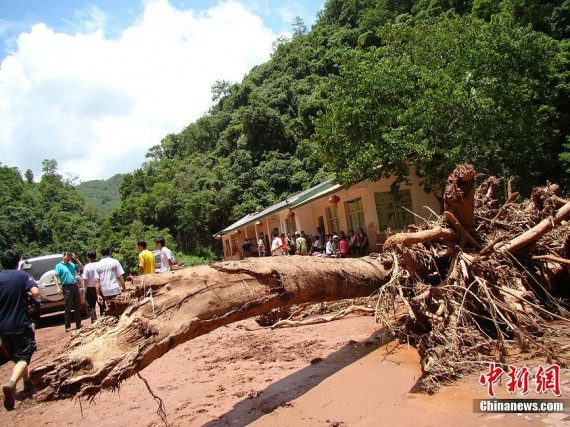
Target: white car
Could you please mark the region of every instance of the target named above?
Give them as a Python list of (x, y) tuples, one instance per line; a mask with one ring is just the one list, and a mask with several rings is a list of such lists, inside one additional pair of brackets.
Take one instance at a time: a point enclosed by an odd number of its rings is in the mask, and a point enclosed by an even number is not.
[[(63, 254), (48, 255), (26, 259), (20, 263), (19, 269), (25, 271), (33, 277), (37, 283), (40, 292), (41, 310), (41, 314), (48, 314), (64, 310), (65, 304), (64, 299), (62, 294), (57, 292), (57, 290), (54, 279), (55, 267), (58, 263), (62, 261)], [(81, 311), (85, 315), (86, 309), (83, 297)], [(81, 278), (77, 276), (78, 283), (81, 283)], [(80, 286), (80, 290), (83, 291), (83, 286)], [(35, 321), (39, 320), (36, 317)]]

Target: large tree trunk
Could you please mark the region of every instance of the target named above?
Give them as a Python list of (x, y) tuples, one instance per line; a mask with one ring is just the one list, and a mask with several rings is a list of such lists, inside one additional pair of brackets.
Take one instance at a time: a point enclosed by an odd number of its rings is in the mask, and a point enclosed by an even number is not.
[(240, 262), (228, 262), (186, 269), (166, 274), (146, 276), (146, 283), (137, 280), (136, 289), (114, 306), (115, 312), (123, 312), (119, 317), (105, 316), (92, 327), (84, 328), (70, 340), (61, 355), (54, 359), (38, 361), (39, 365), (31, 373), (32, 381), (43, 390), (40, 397), (54, 399), (78, 395), (93, 396), (102, 389), (117, 387), (121, 381), (135, 374), (179, 344), (233, 322), (265, 313), (275, 308), (310, 302), (321, 302), (370, 295), (387, 281), (387, 273), (381, 264), (369, 258), (359, 259), (327, 259), (319, 257), (287, 256), (289, 257), (249, 258)]

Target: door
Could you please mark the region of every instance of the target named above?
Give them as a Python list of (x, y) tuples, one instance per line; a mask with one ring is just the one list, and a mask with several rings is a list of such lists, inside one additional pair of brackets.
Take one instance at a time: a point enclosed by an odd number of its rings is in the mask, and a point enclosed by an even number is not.
[(318, 226), (326, 235), (326, 228), (325, 230), (324, 220), (323, 216), (319, 216), (318, 219)]

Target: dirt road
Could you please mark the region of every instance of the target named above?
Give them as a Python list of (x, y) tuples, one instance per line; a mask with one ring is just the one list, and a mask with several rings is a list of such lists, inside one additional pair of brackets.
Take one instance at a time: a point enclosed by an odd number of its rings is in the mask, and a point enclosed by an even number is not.
[[(272, 331), (260, 327), (252, 320), (232, 324), (181, 345), (141, 372), (153, 392), (164, 402), (167, 420), (173, 426), (238, 426), (245, 425), (268, 426), (293, 426), (454, 425), (564, 425), (569, 414), (477, 414), (472, 411), (473, 398), (486, 398), (486, 389), (477, 383), (475, 376), (445, 389), (434, 397), (410, 392), (420, 374), (416, 350), (391, 342), (386, 347), (372, 317), (352, 317), (330, 323)], [(93, 426), (160, 426), (165, 424), (157, 414), (158, 405), (141, 378), (136, 376), (124, 382), (120, 390), (102, 392), (92, 403), (67, 400), (45, 403), (36, 402), (33, 397), (18, 401), (13, 412), (0, 411), (0, 426), (21, 426), (38, 425), (59, 426), (83, 424)], [(37, 329), (39, 353), (46, 354), (56, 352), (68, 338), (61, 325), (57, 324)], [(569, 399), (570, 374), (566, 369), (562, 375), (563, 398)], [(0, 378), (7, 379), (13, 364), (0, 366)]]

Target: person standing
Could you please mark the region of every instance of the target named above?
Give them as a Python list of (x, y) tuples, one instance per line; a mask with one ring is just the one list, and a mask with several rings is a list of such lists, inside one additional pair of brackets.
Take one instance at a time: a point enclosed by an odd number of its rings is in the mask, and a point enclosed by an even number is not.
[(367, 253), (367, 249), (369, 245), (369, 243), (367, 235), (360, 226), (357, 230), (357, 240), (359, 251), (359, 256), (364, 257)]
[(159, 272), (162, 273), (166, 272), (170, 270), (172, 266), (176, 265), (172, 251), (165, 246), (165, 239), (161, 237), (157, 237), (155, 240), (155, 245), (156, 249), (160, 250), (161, 268)]
[(359, 250), (358, 243), (358, 239), (356, 234), (354, 234), (353, 230), (349, 230), (348, 236), (349, 242), (348, 241), (349, 251), (350, 255), (353, 256), (357, 255)]
[(245, 239), (243, 244), (242, 245), (242, 249), (243, 257), (251, 257), (252, 255), (251, 246), (252, 248), (252, 243), (247, 239)]
[(296, 252), (294, 252), (298, 255), (307, 255), (307, 244), (305, 238), (301, 236), (301, 233), (297, 231), (298, 232), (295, 232), (296, 239), (295, 240)]
[(21, 259), (17, 251), (7, 250), (1, 255), (1, 264), (3, 269), (0, 273), (0, 345), (15, 364), (9, 381), (2, 386), (4, 397), (4, 408), (9, 411), (14, 409), (15, 401), (15, 386), (22, 377), (24, 386), (24, 393), (32, 390), (33, 386), (29, 379), (28, 366), (36, 349), (35, 335), (31, 319), (27, 311), (28, 296), (34, 299), (38, 299), (40, 295), (36, 282), (28, 273), (16, 269)]
[(283, 242), (276, 231), (275, 230), (272, 234), (273, 238), (271, 248), (271, 255), (274, 256), (279, 256), (283, 255)]
[(281, 247), (282, 251), (282, 255), (289, 255), (288, 251), (289, 251), (286, 240), (286, 237), (284, 233), (281, 233), (280, 237), (282, 245)]
[(261, 257), (265, 257), (266, 255), (265, 245), (264, 241), (264, 237), (263, 233), (260, 233), (259, 236), (258, 243), (257, 241), (258, 256)]
[(137, 249), (139, 252), (139, 275), (151, 274), (155, 274), (155, 266), (154, 255), (147, 249), (147, 245), (146, 241), (142, 240), (137, 240)]
[(95, 283), (98, 303), (107, 305), (108, 301), (115, 299), (121, 292), (126, 290), (125, 282), (123, 277), (124, 271), (118, 260), (112, 258), (112, 251), (108, 246), (101, 249), (102, 258), (97, 264), (95, 279)]
[(71, 330), (71, 311), (74, 310), (74, 319), (77, 329), (81, 329), (81, 301), (80, 290), (77, 281), (76, 276), (83, 267), (81, 263), (73, 253), (66, 251), (63, 255), (63, 260), (55, 266), (54, 278), (56, 289), (63, 294), (65, 305), (65, 331), (68, 332)]
[(300, 233), (301, 238), (303, 238), (304, 239), (306, 244), (307, 252), (309, 252), (309, 249), (312, 243), (312, 241), (308, 235), (307, 236), (303, 230)]
[(290, 232), (287, 233), (286, 241), (286, 245), (288, 249), (288, 254), (291, 255), (295, 255), (296, 249), (295, 239), (292, 237)]
[[(96, 309), (97, 299), (96, 287), (95, 282), (97, 265), (96, 258), (96, 253), (94, 250), (90, 250), (87, 254), (87, 260), (88, 262), (84, 267), (82, 276), (86, 302), (92, 325), (97, 319)], [(102, 315), (104, 311), (103, 305), (100, 305), (100, 315)]]
[(348, 256), (349, 252), (349, 247), (348, 242), (346, 236), (341, 236), (340, 238), (339, 245), (340, 257), (344, 258)]
[(316, 228), (317, 233), (318, 241), (319, 239), (322, 248), (325, 248), (326, 241), (325, 240), (325, 235), (324, 230), (323, 230), (319, 227)]

